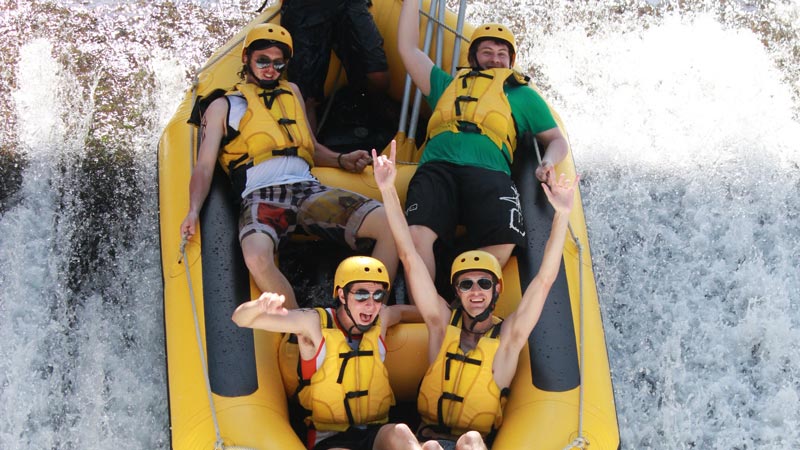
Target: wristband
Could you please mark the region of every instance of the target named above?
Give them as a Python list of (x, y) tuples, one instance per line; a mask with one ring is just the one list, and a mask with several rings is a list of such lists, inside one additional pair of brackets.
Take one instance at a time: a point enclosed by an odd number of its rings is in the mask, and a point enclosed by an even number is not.
[(344, 170), (346, 170), (343, 165), (341, 161), (341, 159), (344, 154), (345, 153), (340, 153), (337, 158), (337, 163), (340, 168)]

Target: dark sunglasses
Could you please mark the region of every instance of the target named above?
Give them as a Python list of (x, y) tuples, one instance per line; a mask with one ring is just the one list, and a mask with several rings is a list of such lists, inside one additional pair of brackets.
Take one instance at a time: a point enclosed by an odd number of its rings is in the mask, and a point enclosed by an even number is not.
[(367, 300), (372, 296), (373, 300), (376, 302), (382, 302), (386, 295), (386, 291), (382, 289), (377, 290), (372, 293), (364, 289), (360, 289), (356, 291), (351, 291), (355, 300), (358, 302), (363, 302)]
[(286, 62), (282, 60), (272, 60), (266, 57), (259, 57), (255, 62), (257, 69), (265, 69), (271, 66), (277, 71), (279, 72), (283, 71), (286, 67)]
[(491, 279), (485, 278), (481, 278), (477, 280), (467, 279), (461, 280), (457, 285), (458, 289), (463, 292), (470, 291), (476, 281), (478, 285), (482, 290), (489, 290), (493, 287), (494, 283)]

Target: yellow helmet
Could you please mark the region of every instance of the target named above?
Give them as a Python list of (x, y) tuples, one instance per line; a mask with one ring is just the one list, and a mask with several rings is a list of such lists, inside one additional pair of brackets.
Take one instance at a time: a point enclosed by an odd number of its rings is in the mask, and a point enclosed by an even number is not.
[(360, 281), (368, 281), (385, 283), (387, 291), (391, 286), (387, 269), (382, 262), (375, 258), (366, 256), (354, 256), (345, 259), (339, 264), (334, 277), (334, 284), (333, 297), (337, 296), (339, 288), (343, 288), (350, 283)]
[(470, 52), (473, 51), (472, 45), (479, 39), (487, 38), (504, 41), (509, 44), (510, 48), (511, 64), (513, 66), (517, 50), (515, 37), (505, 25), (494, 23), (487, 23), (476, 27), (471, 36), (470, 41)]
[(502, 272), (502, 268), (494, 255), (485, 251), (479, 250), (472, 250), (463, 253), (456, 257), (452, 264), (451, 271), (451, 284), (455, 283), (456, 277), (461, 273), (474, 270), (480, 270), (488, 272), (494, 275), (499, 283), (502, 283), (503, 276)]
[(258, 40), (269, 40), (282, 43), (288, 46), (290, 54), (290, 58), (293, 51), (293, 43), (291, 35), (285, 28), (279, 25), (268, 23), (254, 26), (247, 34), (244, 40), (242, 50), (243, 54), (252, 43)]

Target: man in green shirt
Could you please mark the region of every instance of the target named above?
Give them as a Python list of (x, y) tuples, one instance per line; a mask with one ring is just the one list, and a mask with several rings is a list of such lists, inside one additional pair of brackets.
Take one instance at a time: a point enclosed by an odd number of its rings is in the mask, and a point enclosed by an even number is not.
[(512, 70), (515, 58), (516, 46), (513, 34), (504, 25), (488, 24), (479, 26), (472, 35), (469, 51), (470, 68), (459, 71), (455, 78), (436, 67), (428, 56), (418, 48), (419, 36), (419, 0), (405, 0), (402, 5), (398, 33), (398, 51), (410, 76), (434, 110), (428, 126), (428, 140), (418, 169), (409, 186), (406, 204), (406, 214), (414, 242), (431, 275), (435, 276), (434, 242), (438, 239), (452, 241), (457, 225), (465, 225), (471, 245), (493, 254), (504, 266), (516, 245), (525, 245), (525, 234), (518, 193), (511, 177), (511, 165), (518, 138), (527, 133), (534, 135), (544, 150), (541, 164), (536, 170), (536, 177), (545, 182), (550, 169), (567, 155), (568, 146), (547, 105), (537, 92), (528, 86), (526, 78)]

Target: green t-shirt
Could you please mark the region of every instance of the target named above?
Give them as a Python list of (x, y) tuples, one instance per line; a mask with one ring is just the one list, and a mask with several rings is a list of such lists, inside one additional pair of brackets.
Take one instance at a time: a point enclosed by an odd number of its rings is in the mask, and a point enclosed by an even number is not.
[[(481, 167), (504, 172), (510, 175), (510, 168), (507, 161), (508, 149), (503, 145), (503, 152), (498, 151), (494, 143), (486, 136), (475, 133), (460, 133), (444, 132), (428, 140), (419, 164), (434, 161), (443, 161), (458, 165)], [(557, 125), (544, 99), (533, 89), (528, 86), (515, 86), (505, 85), (504, 90), (508, 99), (517, 128), (518, 137), (527, 132), (536, 134), (553, 128)], [(433, 110), (440, 98), (454, 78), (435, 65), (430, 74), (431, 91), (426, 100)]]

